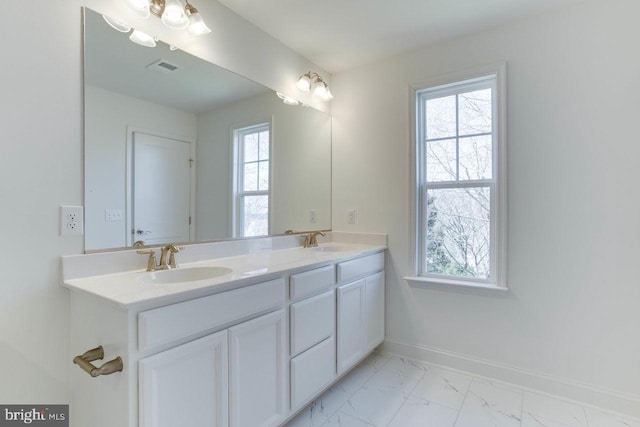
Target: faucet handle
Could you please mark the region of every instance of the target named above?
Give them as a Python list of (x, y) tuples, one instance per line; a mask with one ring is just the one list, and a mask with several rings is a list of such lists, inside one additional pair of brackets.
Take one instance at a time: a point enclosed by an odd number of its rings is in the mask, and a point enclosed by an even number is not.
[(169, 259), (169, 267), (173, 269), (179, 267), (179, 266), (176, 261), (175, 256), (176, 253), (181, 251), (184, 247), (177, 246), (175, 245), (171, 245)]
[(155, 255), (155, 251), (150, 249), (151, 250), (140, 250), (136, 251), (138, 255), (139, 254), (145, 255), (149, 255), (149, 259), (148, 259), (146, 271), (149, 272), (155, 271), (156, 267), (157, 267)]

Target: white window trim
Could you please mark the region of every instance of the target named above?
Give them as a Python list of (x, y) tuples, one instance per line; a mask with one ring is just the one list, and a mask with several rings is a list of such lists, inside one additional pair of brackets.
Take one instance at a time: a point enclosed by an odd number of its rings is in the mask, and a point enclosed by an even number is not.
[[(250, 123), (252, 124), (236, 125), (231, 128), (232, 154), (232, 187), (231, 196), (232, 200), (231, 205), (231, 235), (235, 238), (245, 238), (244, 234), (241, 229), (243, 212), (240, 201), (242, 195), (268, 195), (268, 230), (267, 235), (254, 237), (264, 237), (271, 234), (272, 224), (272, 195), (273, 173), (273, 120), (261, 120)], [(245, 192), (240, 190), (242, 184), (241, 171), (239, 167), (239, 162), (241, 154), (239, 140), (240, 134), (245, 133), (251, 133), (251, 130), (259, 129), (266, 128), (269, 130), (269, 190)]]
[[(449, 285), (507, 291), (507, 192), (506, 111), (507, 90), (506, 85), (506, 63), (498, 63), (446, 75), (410, 86), (411, 104), (410, 108), (411, 114), (411, 212), (410, 231), (411, 275), (403, 278), (413, 285)], [(495, 228), (494, 243), (495, 249), (495, 280), (491, 282), (485, 280), (467, 279), (460, 277), (437, 277), (436, 275), (420, 276), (420, 238), (419, 234), (420, 218), (419, 194), (420, 188), (420, 167), (417, 139), (419, 135), (419, 125), (416, 115), (418, 111), (417, 101), (419, 92), (425, 89), (454, 84), (490, 75), (496, 75), (496, 89), (497, 111), (496, 124), (494, 130), (497, 140), (496, 144), (497, 150), (493, 155), (496, 188), (495, 193), (495, 215), (491, 217)]]

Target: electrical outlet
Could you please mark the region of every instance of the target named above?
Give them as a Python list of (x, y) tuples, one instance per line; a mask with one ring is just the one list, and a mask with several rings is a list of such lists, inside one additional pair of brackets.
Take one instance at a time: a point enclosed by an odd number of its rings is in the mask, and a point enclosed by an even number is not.
[(60, 213), (60, 236), (74, 236), (83, 235), (84, 231), (83, 216), (83, 206), (61, 206)]
[(356, 222), (356, 211), (355, 209), (351, 209), (347, 211), (347, 223), (350, 224), (355, 224)]
[(316, 210), (310, 210), (309, 213), (309, 217), (310, 223), (316, 223), (317, 221), (317, 219)]

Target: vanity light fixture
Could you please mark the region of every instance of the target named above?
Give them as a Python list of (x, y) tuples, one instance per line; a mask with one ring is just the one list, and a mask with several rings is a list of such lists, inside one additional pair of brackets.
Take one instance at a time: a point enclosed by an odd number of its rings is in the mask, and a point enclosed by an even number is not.
[(149, 35), (139, 30), (134, 29), (129, 38), (132, 42), (145, 47), (156, 47), (156, 39)]
[[(139, 30), (133, 29), (133, 31), (128, 38), (133, 42), (139, 45), (146, 47), (155, 47), (157, 39)], [(105, 22), (112, 28), (118, 31), (124, 33), (128, 33), (133, 28), (119, 21), (105, 15), (102, 15)]]
[(296, 85), (300, 91), (306, 92), (313, 91), (313, 94), (318, 97), (324, 101), (329, 101), (333, 99), (333, 96), (330, 91), (326, 83), (319, 74), (311, 71), (300, 76), (298, 81)]
[[(133, 42), (139, 45), (146, 47), (155, 47), (157, 39), (139, 30), (133, 29), (133, 32), (129, 35), (129, 39)], [(133, 28), (106, 15), (102, 15), (104, 20), (114, 29), (118, 31), (124, 33), (128, 33)], [(171, 50), (174, 50), (173, 45)]]
[(131, 27), (121, 22), (109, 17), (105, 15), (102, 15), (105, 22), (114, 29), (120, 32), (127, 33), (131, 30)]
[(152, 15), (158, 18), (168, 27), (174, 29), (188, 29), (189, 33), (194, 36), (206, 34), (211, 32), (196, 8), (187, 0), (160, 0), (125, 0), (130, 7), (137, 12), (139, 16), (146, 19), (148, 16)]
[(286, 95), (280, 92), (276, 92), (277, 96), (281, 99), (282, 99), (284, 104), (294, 106), (300, 105), (300, 102), (294, 98)]

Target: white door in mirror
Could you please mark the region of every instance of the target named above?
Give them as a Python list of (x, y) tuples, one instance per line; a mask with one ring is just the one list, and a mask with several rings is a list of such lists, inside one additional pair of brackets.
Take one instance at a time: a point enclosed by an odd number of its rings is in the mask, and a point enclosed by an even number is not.
[(83, 206), (61, 206), (60, 211), (60, 236), (76, 236), (83, 235), (84, 231), (84, 225)]
[(148, 244), (158, 244), (170, 242), (185, 242), (190, 241), (191, 191), (191, 148), (189, 142), (140, 132), (134, 132), (133, 181), (133, 230), (132, 241), (143, 239)]

